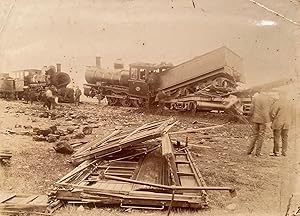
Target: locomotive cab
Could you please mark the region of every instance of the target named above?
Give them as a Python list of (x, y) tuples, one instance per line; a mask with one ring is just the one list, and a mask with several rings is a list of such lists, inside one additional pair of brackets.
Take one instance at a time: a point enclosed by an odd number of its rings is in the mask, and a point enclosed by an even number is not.
[(129, 94), (134, 95), (136, 95), (140, 97), (148, 98), (155, 97), (156, 91), (159, 84), (159, 75), (162, 71), (163, 72), (171, 67), (171, 65), (166, 65), (164, 64), (158, 65), (147, 63), (136, 63), (130, 65), (129, 80), (128, 79), (129, 87)]
[(149, 76), (152, 72), (154, 67), (149, 64), (145, 63), (135, 63), (137, 64), (132, 64), (130, 65), (129, 76), (128, 85), (129, 83), (129, 94), (132, 95), (137, 95), (137, 96), (146, 98), (151, 94), (149, 84)]

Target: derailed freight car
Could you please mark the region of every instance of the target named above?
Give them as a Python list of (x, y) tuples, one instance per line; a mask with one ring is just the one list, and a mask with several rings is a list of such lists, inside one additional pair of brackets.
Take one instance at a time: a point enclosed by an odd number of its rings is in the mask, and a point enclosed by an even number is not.
[(106, 97), (110, 105), (137, 106), (153, 105), (155, 97), (159, 89), (163, 90), (166, 95), (165, 102), (168, 107), (183, 110), (189, 110), (198, 108), (211, 109), (226, 109), (239, 101), (238, 97), (232, 96), (223, 97), (236, 89), (239, 83), (244, 82), (244, 76), (242, 70), (242, 60), (239, 56), (229, 49), (225, 47), (220, 48), (173, 67), (171, 64), (159, 64), (139, 63), (129, 64), (129, 70), (122, 69), (123, 67), (112, 70), (103, 69), (99, 66), (87, 68), (85, 76), (87, 82), (84, 86), (85, 91), (85, 95), (90, 96)]

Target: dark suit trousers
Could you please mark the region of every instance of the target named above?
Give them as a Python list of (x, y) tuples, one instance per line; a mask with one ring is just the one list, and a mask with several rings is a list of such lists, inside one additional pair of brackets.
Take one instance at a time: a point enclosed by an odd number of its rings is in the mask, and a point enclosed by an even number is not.
[(264, 137), (266, 129), (266, 124), (264, 123), (254, 123), (253, 125), (254, 135), (253, 139), (252, 139), (248, 150), (248, 154), (251, 154), (255, 147), (256, 145), (256, 153), (254, 154), (258, 155), (260, 154), (262, 146), (264, 139)]
[(273, 152), (274, 154), (278, 154), (279, 152), (279, 147), (280, 139), (281, 137), (282, 143), (282, 154), (286, 154), (287, 150), (288, 140), (288, 129), (274, 129), (273, 131), (274, 139), (274, 143)]

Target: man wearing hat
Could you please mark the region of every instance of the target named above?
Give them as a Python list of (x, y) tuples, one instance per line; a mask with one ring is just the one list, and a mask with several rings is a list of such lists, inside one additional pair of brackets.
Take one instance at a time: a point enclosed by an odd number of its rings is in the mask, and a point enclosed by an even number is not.
[(271, 109), (270, 115), (271, 117), (272, 123), (271, 127), (273, 131), (274, 140), (273, 153), (269, 156), (279, 156), (279, 147), (280, 137), (282, 141), (282, 150), (281, 152), (282, 156), (286, 156), (287, 154), (288, 138), (288, 134), (289, 128), (291, 121), (291, 115), (292, 111), (290, 103), (287, 98), (287, 96), (286, 92), (280, 90), (279, 94), (279, 98), (273, 105)]
[(257, 157), (262, 155), (261, 150), (264, 139), (267, 123), (271, 122), (270, 115), (270, 109), (273, 102), (273, 99), (264, 92), (260, 92), (262, 93), (258, 93), (253, 97), (251, 106), (250, 110), (250, 114), (251, 120), (253, 124), (253, 128), (254, 136), (250, 143), (247, 153), (248, 154), (250, 155), (256, 147), (255, 154), (256, 158)]

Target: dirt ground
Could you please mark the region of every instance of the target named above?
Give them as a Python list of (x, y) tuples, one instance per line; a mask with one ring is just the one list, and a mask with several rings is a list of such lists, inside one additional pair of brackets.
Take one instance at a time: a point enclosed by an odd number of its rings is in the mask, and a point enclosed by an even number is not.
[[(209, 192), (210, 200), (210, 209), (198, 212), (182, 211), (176, 210), (170, 215), (285, 215), (286, 210), (291, 191), (293, 187), (293, 179), (297, 156), (295, 152), (297, 120), (290, 131), (288, 156), (275, 158), (268, 156), (272, 149), (272, 139), (271, 130), (268, 131), (262, 150), (263, 156), (256, 158), (245, 153), (251, 137), (251, 130), (248, 124), (242, 123), (223, 113), (211, 113), (199, 112), (194, 116), (184, 113), (166, 112), (160, 115), (154, 111), (147, 111), (121, 107), (110, 107), (103, 104), (97, 105), (95, 101), (85, 102), (78, 108), (70, 104), (60, 105), (53, 113), (61, 115), (56, 119), (38, 117), (46, 111), (39, 102), (32, 105), (21, 102), (0, 100), (0, 149), (9, 149), (13, 155), (9, 163), (0, 165), (0, 191), (19, 193), (44, 194), (50, 191), (54, 183), (68, 172), (74, 168), (69, 162), (70, 156), (56, 153), (52, 143), (32, 141), (32, 136), (6, 133), (7, 128), (16, 131), (26, 130), (23, 126), (42, 127), (48, 127), (54, 124), (63, 129), (72, 125), (81, 128), (86, 125), (96, 125), (100, 126), (84, 139), (88, 140), (109, 134), (117, 128), (129, 128), (139, 126), (145, 123), (174, 116), (180, 123), (176, 129), (182, 129), (203, 127), (212, 124), (221, 124), (229, 122), (226, 126), (199, 133), (189, 134), (188, 139), (193, 156), (208, 186), (231, 186), (237, 189), (238, 196), (232, 199), (228, 192)], [(130, 210), (116, 208), (89, 209), (76, 206), (67, 206), (56, 211), (53, 215), (165, 215), (167, 212)], [(209, 139), (199, 139), (202, 134), (217, 135)], [(186, 141), (186, 134), (171, 138)]]

